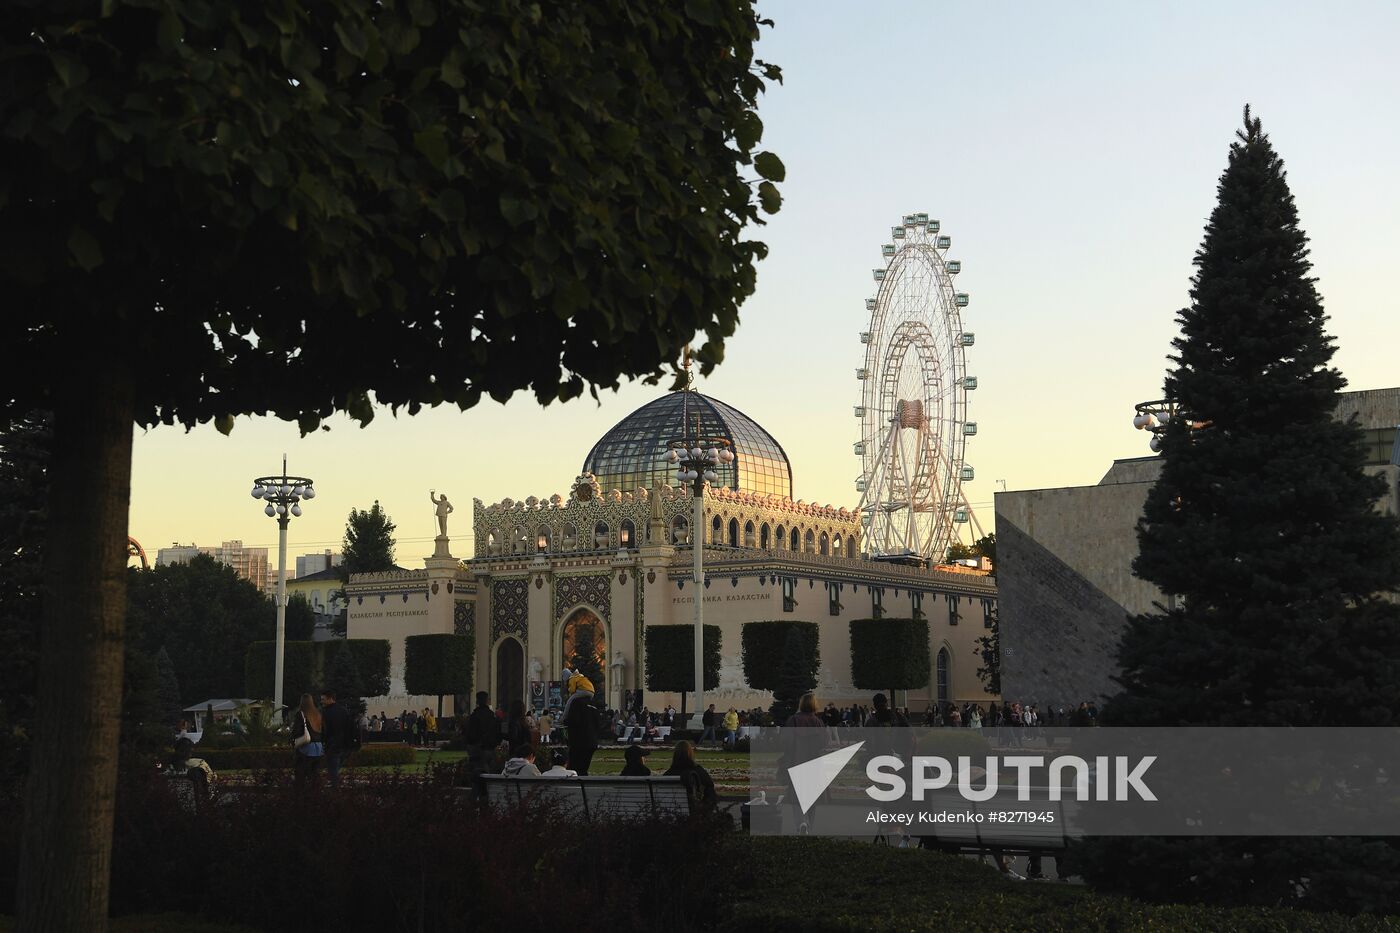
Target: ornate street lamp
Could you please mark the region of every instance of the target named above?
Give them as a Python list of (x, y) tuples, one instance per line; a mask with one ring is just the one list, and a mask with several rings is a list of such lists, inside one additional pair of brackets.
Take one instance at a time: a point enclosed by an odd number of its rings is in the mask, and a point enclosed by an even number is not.
[(693, 555), (693, 577), (695, 585), (694, 636), (694, 676), (695, 716), (703, 716), (704, 708), (703, 669), (704, 665), (703, 630), (704, 575), (703, 566), (704, 534), (704, 490), (706, 482), (715, 483), (719, 478), (715, 470), (719, 465), (733, 462), (734, 456), (729, 439), (720, 438), (695, 437), (670, 441), (666, 459), (678, 468), (677, 478), (681, 485), (690, 485), (693, 504), (690, 536)]
[(266, 502), (264, 512), (267, 516), (276, 518), (279, 526), (279, 559), (276, 614), (275, 667), (273, 701), (273, 720), (279, 722), (281, 718), (284, 660), (286, 597), (287, 530), (291, 518), (302, 515), (300, 501), (313, 499), (316, 494), (310, 478), (288, 476), (286, 470), (286, 458), (284, 454), (283, 475), (257, 478), (251, 495)]

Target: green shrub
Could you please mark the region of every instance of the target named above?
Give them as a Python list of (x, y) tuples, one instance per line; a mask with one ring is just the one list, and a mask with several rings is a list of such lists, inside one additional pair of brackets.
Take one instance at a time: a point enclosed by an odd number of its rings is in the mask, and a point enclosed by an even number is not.
[(442, 696), (450, 694), (465, 694), (471, 691), (474, 669), (475, 643), (473, 635), (441, 634), (412, 635), (405, 639), (405, 686), (407, 694), (437, 696), (439, 714), (442, 708)]
[(923, 619), (884, 618), (852, 620), (849, 624), (852, 658), (852, 684), (860, 690), (916, 689), (928, 686), (931, 669), (928, 621)]
[[(645, 629), (646, 686), (649, 691), (685, 693), (694, 690), (694, 626), (690, 624), (673, 625), (647, 625)], [(704, 689), (708, 691), (718, 689), (722, 637), (719, 626), (704, 625), (703, 637), (704, 661)]]
[(388, 695), (390, 686), (390, 642), (385, 639), (346, 639), (346, 643), (351, 650), (362, 689), (362, 696), (368, 697)]
[(741, 628), (741, 658), (745, 679), (749, 686), (756, 690), (777, 691), (780, 687), (784, 651), (790, 632), (797, 631), (802, 640), (804, 661), (810, 666), (813, 684), (820, 664), (819, 641), (819, 627), (818, 623), (790, 620), (748, 622)]

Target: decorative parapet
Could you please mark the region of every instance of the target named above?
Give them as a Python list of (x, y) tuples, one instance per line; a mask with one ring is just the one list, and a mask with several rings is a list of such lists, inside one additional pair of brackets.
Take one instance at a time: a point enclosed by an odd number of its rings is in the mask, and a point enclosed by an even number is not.
[(392, 571), (352, 574), (346, 588), (350, 592), (363, 587), (383, 588), (385, 585), (404, 586), (426, 585), (429, 571), (425, 570), (412, 570)]
[[(995, 578), (983, 572), (953, 572), (951, 568), (940, 567), (927, 569), (882, 562), (849, 559), (790, 551), (753, 553), (750, 549), (706, 548), (704, 556), (706, 577), (767, 575), (792, 576), (820, 576), (832, 580), (914, 589), (935, 589), (974, 596), (995, 597), (997, 591)], [(688, 579), (691, 572), (689, 555), (679, 555), (673, 560), (669, 578), (675, 580)]]

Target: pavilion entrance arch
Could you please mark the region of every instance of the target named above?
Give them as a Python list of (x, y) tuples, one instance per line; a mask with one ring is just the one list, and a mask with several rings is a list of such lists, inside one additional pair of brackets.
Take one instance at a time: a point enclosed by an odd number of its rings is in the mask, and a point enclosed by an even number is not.
[(495, 687), (495, 705), (509, 712), (514, 701), (519, 700), (525, 701), (525, 656), (523, 646), (515, 636), (505, 636), (496, 646), (493, 659), (494, 665), (492, 682)]
[[(596, 697), (607, 698), (605, 679), (608, 674), (608, 654), (609, 644), (607, 626), (600, 614), (589, 606), (581, 605), (569, 610), (564, 616), (559, 626), (556, 644), (558, 650), (556, 672), (567, 666), (573, 669), (572, 659), (581, 646), (586, 649), (588, 641), (592, 642), (592, 656), (599, 672), (598, 676), (593, 677)], [(559, 673), (551, 673), (557, 677)]]

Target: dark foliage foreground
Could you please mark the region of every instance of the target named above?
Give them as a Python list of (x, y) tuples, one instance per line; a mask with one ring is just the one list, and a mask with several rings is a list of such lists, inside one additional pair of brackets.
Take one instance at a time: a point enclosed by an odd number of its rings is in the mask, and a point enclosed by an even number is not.
[[(658, 922), (674, 931), (711, 928), (697, 889), (718, 831), (710, 825), (584, 825), (539, 812), (530, 818), (480, 811), (464, 791), (387, 777), (353, 788), (299, 792), (286, 785), (223, 789), (219, 800), (192, 813), (183, 809), (165, 780), (126, 780), (120, 788), (114, 845), (111, 907), (113, 915), (167, 911), (232, 920), (266, 931), (321, 929), (391, 931), (504, 929), (539, 913), (542, 891), (552, 904), (581, 906), (592, 916), (607, 917), (611, 929), (635, 929)], [(0, 914), (12, 913), (17, 843), (14, 804), (5, 802), (0, 859)], [(657, 899), (660, 890), (675, 896)]]
[[(915, 930), (1400, 930), (1393, 920), (1268, 909), (1144, 904), (1071, 886), (1007, 882), (988, 866), (963, 857), (816, 838), (748, 838), (711, 823), (581, 824), (544, 811), (529, 815), (483, 812), (462, 792), (449, 786), (387, 777), (351, 788), (300, 793), (284, 783), (254, 788), (224, 788), (219, 801), (192, 813), (181, 807), (167, 781), (147, 777), (123, 782), (118, 806), (112, 884), (113, 914), (129, 918), (124, 929), (173, 929), (204, 922), (202, 929), (392, 931), (516, 930), (536, 925), (544, 910), (562, 926), (618, 932), (631, 930), (874, 933)], [(0, 800), (0, 916), (12, 911), (18, 840), (14, 800)]]

